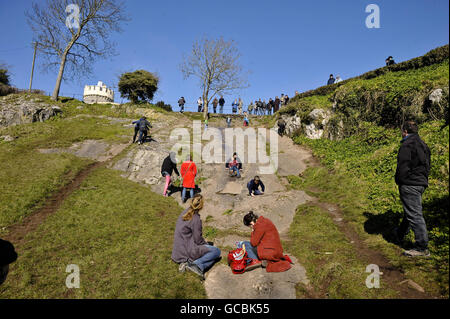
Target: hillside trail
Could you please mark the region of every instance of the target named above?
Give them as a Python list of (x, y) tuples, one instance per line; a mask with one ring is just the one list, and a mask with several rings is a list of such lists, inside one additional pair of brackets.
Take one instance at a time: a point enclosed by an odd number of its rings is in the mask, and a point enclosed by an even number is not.
[[(250, 229), (243, 225), (243, 216), (251, 210), (260, 216), (266, 217), (274, 222), (282, 238), (287, 238), (289, 228), (298, 206), (314, 199), (302, 191), (289, 189), (286, 176), (301, 174), (312, 162), (311, 152), (293, 144), (292, 140), (286, 137), (279, 138), (277, 134), (278, 151), (270, 149), (273, 155), (278, 155), (278, 171), (274, 174), (261, 174), (259, 163), (249, 163), (249, 149), (254, 152), (246, 140), (243, 154), (238, 154), (243, 163), (242, 178), (231, 177), (225, 167), (226, 156), (237, 150), (232, 146), (227, 146), (222, 138), (223, 162), (217, 163), (197, 162), (199, 187), (205, 201), (204, 207), (200, 213), (203, 222), (204, 236), (208, 229), (212, 230), (215, 245), (221, 249), (222, 262), (215, 265), (206, 273), (205, 286), (208, 298), (267, 299), (296, 299), (295, 286), (299, 283), (309, 286), (305, 268), (287, 251), (284, 252), (290, 255), (294, 262), (291, 269), (282, 273), (267, 273), (265, 269), (260, 268), (240, 275), (234, 275), (225, 263), (228, 252), (236, 247), (236, 242), (250, 239)], [(160, 130), (152, 134), (152, 141), (135, 148), (110, 167), (123, 171), (123, 176), (135, 181), (150, 184), (153, 191), (162, 195), (164, 183), (159, 170), (163, 160), (168, 154), (175, 142), (169, 140), (170, 130)], [(264, 195), (252, 197), (248, 195), (247, 184), (255, 175), (259, 175), (266, 187)], [(182, 127), (189, 128), (192, 135), (192, 122), (180, 119), (171, 129)], [(267, 155), (266, 143), (257, 144), (256, 153)], [(182, 203), (179, 191), (171, 195), (182, 207), (188, 207), (189, 202)], [(255, 131), (259, 140), (264, 133), (269, 143), (269, 130), (265, 129), (261, 132)], [(213, 124), (224, 133), (225, 120)]]

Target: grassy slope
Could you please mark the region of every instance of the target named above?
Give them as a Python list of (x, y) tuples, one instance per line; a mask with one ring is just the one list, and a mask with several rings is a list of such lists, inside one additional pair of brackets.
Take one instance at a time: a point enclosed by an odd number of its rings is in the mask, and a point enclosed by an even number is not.
[[(0, 296), (7, 298), (205, 298), (205, 292), (201, 283), (193, 273), (180, 274), (176, 265), (170, 261), (171, 248), (176, 220), (182, 209), (173, 199), (165, 198), (150, 191), (145, 187), (120, 177), (119, 173), (106, 169), (99, 169), (84, 181), (80, 189), (72, 194), (57, 213), (51, 216), (34, 232), (27, 235), (26, 242), (18, 251), (20, 257), (16, 263), (8, 280), (0, 289)], [(75, 264), (80, 267), (81, 279), (81, 288), (69, 290), (65, 285), (67, 273), (65, 271), (68, 264)]]
[[(422, 113), (422, 106), (425, 98), (434, 88), (448, 86), (449, 71), (447, 58), (443, 62), (421, 68), (387, 73), (371, 79), (354, 78), (347, 81), (324, 95), (311, 95), (295, 100), (280, 113), (291, 113), (296, 112), (302, 116), (309, 113), (314, 108), (329, 108), (325, 103), (332, 97), (338, 101), (337, 115), (345, 118), (344, 122), (351, 127), (349, 136), (340, 141), (322, 140), (309, 140), (301, 135), (294, 138), (295, 142), (309, 147), (327, 169), (313, 169), (307, 172), (304, 180), (297, 177), (291, 177), (292, 186), (307, 189), (320, 189), (319, 197), (325, 201), (339, 204), (347, 220), (351, 221), (356, 230), (369, 246), (380, 250), (398, 267), (404, 269), (407, 276), (422, 285), (429, 292), (435, 295), (448, 296), (449, 231), (448, 227), (449, 127), (442, 128), (444, 121), (430, 121), (426, 114)], [(423, 196), (424, 214), (429, 232), (432, 258), (424, 260), (409, 260), (402, 257), (400, 248), (392, 243), (391, 231), (397, 225), (402, 216), (402, 207), (393, 177), (395, 172), (396, 160), (400, 137), (397, 130), (377, 126), (373, 123), (383, 123), (390, 113), (389, 109), (403, 108), (402, 112), (407, 116), (413, 114), (421, 122), (420, 135), (430, 147), (432, 155), (432, 166), (430, 178), (430, 185)], [(409, 247), (413, 238), (411, 233), (403, 247)], [(302, 226), (294, 222), (293, 231)], [(308, 260), (302, 251), (297, 252)], [(317, 231), (327, 231), (318, 227)], [(372, 123), (364, 122), (369, 119)]]

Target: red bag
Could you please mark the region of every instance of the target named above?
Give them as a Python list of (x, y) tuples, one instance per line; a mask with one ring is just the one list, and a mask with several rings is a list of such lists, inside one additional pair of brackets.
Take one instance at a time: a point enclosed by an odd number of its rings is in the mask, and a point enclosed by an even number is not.
[(238, 248), (237, 249), (230, 251), (228, 255), (228, 264), (232, 270), (233, 274), (241, 274), (245, 272), (245, 269), (249, 259), (245, 250), (246, 249)]

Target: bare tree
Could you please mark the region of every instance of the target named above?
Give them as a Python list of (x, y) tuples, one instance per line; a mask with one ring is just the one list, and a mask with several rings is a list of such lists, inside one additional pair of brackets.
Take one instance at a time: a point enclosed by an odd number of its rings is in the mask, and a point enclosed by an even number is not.
[(202, 95), (204, 108), (204, 118), (208, 112), (208, 106), (212, 99), (218, 95), (229, 94), (237, 90), (248, 87), (245, 75), (242, 67), (239, 63), (240, 54), (236, 46), (234, 41), (226, 41), (222, 38), (216, 39), (205, 39), (195, 41), (193, 45), (191, 54), (187, 57), (185, 57), (180, 67), (185, 79), (193, 76), (198, 78), (200, 83), (200, 87), (203, 91)]
[(46, 70), (58, 69), (58, 74), (52, 98), (57, 101), (62, 80), (92, 73), (92, 65), (96, 58), (106, 58), (114, 55), (114, 44), (108, 39), (112, 31), (121, 32), (120, 23), (129, 20), (124, 14), (124, 3), (118, 3), (114, 0), (46, 0), (46, 2), (33, 3), (32, 10), (25, 13), (29, 24), (34, 33), (34, 41), (38, 42), (38, 47), (45, 60), (43, 65)]

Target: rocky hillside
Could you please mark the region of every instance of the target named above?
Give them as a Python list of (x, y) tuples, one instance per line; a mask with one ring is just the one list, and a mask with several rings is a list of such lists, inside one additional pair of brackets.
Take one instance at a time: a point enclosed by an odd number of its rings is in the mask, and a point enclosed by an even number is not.
[(378, 69), (336, 84), (325, 86), (300, 94), (292, 99), (289, 105), (280, 111), (280, 115), (287, 123), (287, 133), (292, 136), (298, 133), (303, 133), (311, 139), (317, 139), (323, 137), (331, 139), (340, 139), (357, 133), (362, 122), (369, 122), (386, 127), (398, 127), (404, 120), (413, 119), (421, 123), (431, 120), (444, 120), (448, 125), (449, 89), (449, 45), (431, 51), (423, 56), (391, 66)]

